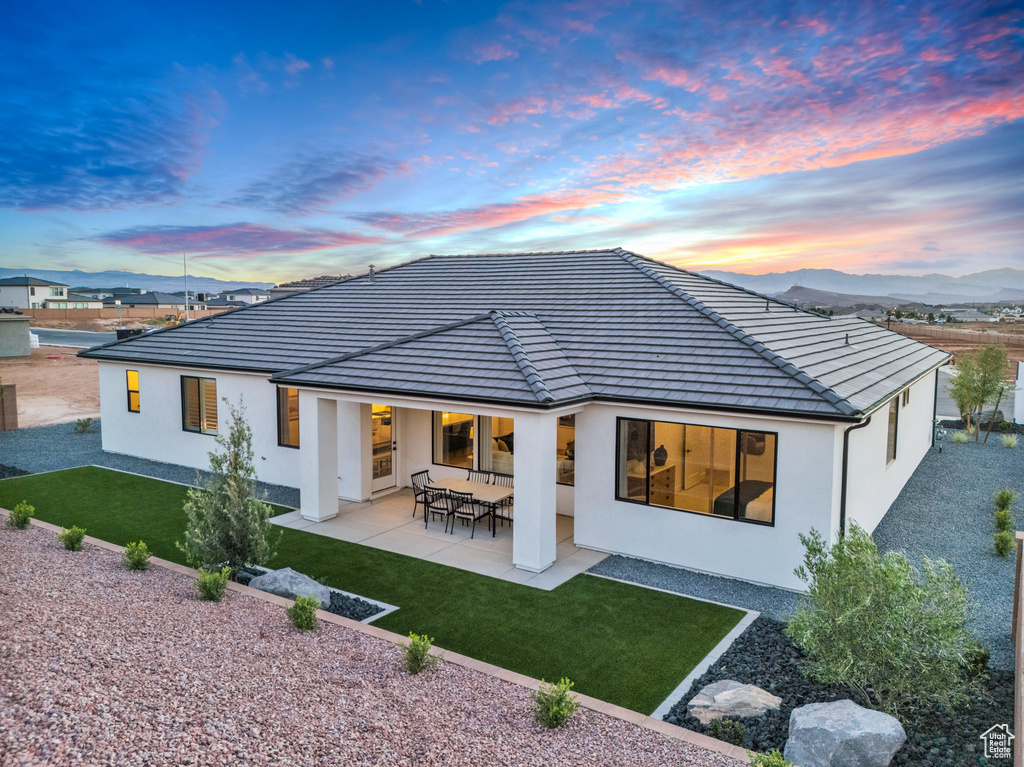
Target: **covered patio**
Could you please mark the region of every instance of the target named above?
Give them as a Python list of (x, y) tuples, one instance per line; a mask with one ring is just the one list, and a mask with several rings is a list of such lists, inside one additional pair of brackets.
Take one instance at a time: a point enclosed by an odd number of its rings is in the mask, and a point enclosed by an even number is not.
[(322, 522), (305, 519), (299, 510), (273, 518), (273, 522), (282, 526), (356, 543), (547, 590), (553, 589), (607, 557), (605, 553), (576, 547), (573, 542), (573, 517), (555, 514), (555, 563), (542, 572), (538, 573), (516, 567), (512, 561), (514, 528), (498, 525), (493, 534), (484, 526), (478, 526), (474, 537), (470, 538), (470, 527), (457, 522), (453, 533), (445, 533), (443, 520), (430, 521), (425, 528), (421, 509), (412, 518), (413, 496), (411, 489), (406, 488), (369, 501), (357, 502), (339, 500), (337, 516)]

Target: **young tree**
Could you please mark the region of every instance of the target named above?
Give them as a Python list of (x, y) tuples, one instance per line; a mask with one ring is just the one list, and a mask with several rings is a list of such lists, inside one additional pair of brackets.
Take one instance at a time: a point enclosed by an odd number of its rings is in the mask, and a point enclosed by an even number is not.
[(880, 557), (872, 537), (855, 523), (849, 533), (829, 549), (816, 530), (800, 538), (806, 549), (804, 564), (795, 573), (809, 586), (809, 592), (788, 624), (787, 633), (807, 655), (809, 676), (821, 682), (844, 684), (855, 688), (864, 699), (894, 714), (908, 702), (937, 703), (947, 708), (965, 701), (974, 688), (970, 664), (978, 649), (967, 628), (969, 593), (946, 561), (923, 558), (919, 573), (902, 553), (890, 552)]
[(230, 426), (227, 438), (219, 434), (216, 439), (221, 451), (209, 452), (210, 476), (201, 489), (189, 489), (185, 508), (189, 520), (184, 539), (176, 544), (194, 567), (226, 564), (234, 572), (246, 564), (263, 565), (272, 558), (281, 533), (271, 534), (271, 506), (265, 502), (265, 496), (257, 499), (251, 430), (244, 418), (244, 406), (241, 399), (237, 407), (224, 398), (230, 413)]
[[(956, 366), (957, 374), (952, 383), (950, 396), (958, 407), (969, 428), (973, 414), (983, 410), (986, 405), (994, 403), (998, 404), (1001, 399), (1005, 385), (1004, 378), (1008, 363), (1008, 354), (1003, 347), (993, 344), (989, 344), (972, 353), (964, 353), (958, 357)], [(979, 432), (975, 433), (975, 439), (979, 439)]]

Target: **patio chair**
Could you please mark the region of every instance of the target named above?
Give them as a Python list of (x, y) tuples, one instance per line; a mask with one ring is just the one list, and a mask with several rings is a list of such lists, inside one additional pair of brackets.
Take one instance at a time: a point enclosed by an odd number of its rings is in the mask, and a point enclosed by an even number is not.
[(475, 534), (475, 525), (477, 520), (492, 515), (491, 509), (483, 507), (476, 503), (472, 494), (448, 491), (449, 514), (451, 518), (452, 528), (451, 533), (454, 534), (455, 520), (461, 518), (465, 522), (472, 521), (471, 540)]
[[(495, 505), (493, 521), (496, 535), (496, 529), (497, 523), (500, 519), (503, 527), (506, 520), (511, 527), (513, 520), (513, 509), (514, 499), (511, 495)], [(502, 487), (513, 488), (513, 476), (505, 474), (493, 474), (493, 485)]]
[(445, 530), (447, 533), (448, 520), (450, 516), (450, 509), (447, 497), (448, 492), (444, 489), (424, 488), (422, 503), (424, 508), (424, 525), (426, 530), (430, 517), (444, 516), (445, 522)]
[(423, 503), (424, 496), (427, 488), (432, 482), (429, 476), (429, 470), (424, 470), (411, 475), (411, 479), (413, 487), (414, 497), (414, 502), (413, 517), (415, 518), (417, 506)]
[(468, 472), (467, 481), (479, 482), (486, 484), (491, 484), (491, 473), (486, 471), (479, 471), (470, 469)]

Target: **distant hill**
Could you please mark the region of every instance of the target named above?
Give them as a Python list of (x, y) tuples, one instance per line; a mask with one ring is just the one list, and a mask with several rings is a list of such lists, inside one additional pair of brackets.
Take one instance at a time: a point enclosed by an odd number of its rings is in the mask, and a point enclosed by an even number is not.
[[(120, 287), (124, 286), (141, 288), (150, 291), (158, 291), (170, 293), (184, 290), (183, 275), (165, 276), (112, 270), (96, 272), (77, 270), (66, 271), (23, 268), (10, 268), (0, 267), (0, 279), (18, 276), (29, 276), (61, 283), (74, 287)], [(208, 277), (195, 276), (190, 274), (187, 279), (190, 292), (217, 292), (243, 287), (270, 288), (274, 283), (251, 281), (226, 281)]]
[(902, 303), (900, 299), (884, 296), (873, 296), (851, 295), (799, 286), (795, 286), (784, 292), (774, 296), (784, 301), (805, 307), (810, 306), (830, 307), (834, 309), (844, 309), (857, 310), (869, 308), (880, 308), (886, 310), (894, 308)]
[(959, 277), (937, 274), (918, 276), (874, 274), (859, 275), (828, 269), (804, 269), (780, 273), (770, 273), (754, 275), (706, 269), (702, 274), (773, 296), (783, 293), (796, 286), (847, 295), (884, 297), (926, 303), (1009, 301), (1024, 301), (1024, 269), (1002, 268), (975, 273)]

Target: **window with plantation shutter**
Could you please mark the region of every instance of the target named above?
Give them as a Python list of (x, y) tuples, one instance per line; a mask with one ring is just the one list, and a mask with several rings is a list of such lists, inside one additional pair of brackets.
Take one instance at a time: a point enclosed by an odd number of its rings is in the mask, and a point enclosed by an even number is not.
[(139, 373), (135, 370), (126, 370), (128, 405), (128, 411), (136, 413), (140, 412), (140, 400)]
[(189, 376), (181, 376), (182, 394), (182, 407), (183, 429), (207, 434), (217, 434), (217, 391), (215, 379), (201, 378)]

